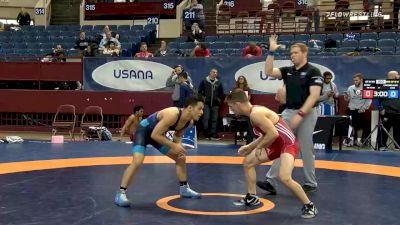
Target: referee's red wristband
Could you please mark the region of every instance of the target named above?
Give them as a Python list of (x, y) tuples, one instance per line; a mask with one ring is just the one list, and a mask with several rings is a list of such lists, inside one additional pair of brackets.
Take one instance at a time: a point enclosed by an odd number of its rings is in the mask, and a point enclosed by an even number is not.
[(301, 110), (300, 109), (297, 113), (299, 116), (304, 117), (305, 116), (305, 112)]

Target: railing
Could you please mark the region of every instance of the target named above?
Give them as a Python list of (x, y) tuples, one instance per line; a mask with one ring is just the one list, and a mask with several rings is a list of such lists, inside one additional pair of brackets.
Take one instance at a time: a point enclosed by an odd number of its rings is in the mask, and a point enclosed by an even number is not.
[(326, 2), (313, 8), (307, 8), (303, 5), (294, 5), (290, 8), (286, 8), (281, 5), (275, 4), (265, 7), (258, 11), (244, 7), (241, 8), (218, 5), (219, 9), (216, 16), (217, 34), (257, 34), (282, 33), (293, 33), (337, 31), (346, 31), (350, 30), (365, 31), (377, 30), (382, 31), (386, 30), (397, 29), (397, 20), (394, 19), (393, 7), (388, 2), (370, 7), (367, 12), (361, 1), (351, 1), (349, 8), (335, 8), (335, 4), (332, 0), (332, 3)]

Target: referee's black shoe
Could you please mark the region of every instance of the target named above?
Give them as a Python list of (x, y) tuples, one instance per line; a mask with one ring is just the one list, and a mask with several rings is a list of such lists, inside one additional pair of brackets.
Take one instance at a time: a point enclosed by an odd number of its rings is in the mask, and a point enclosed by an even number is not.
[(277, 194), (276, 190), (269, 181), (265, 180), (266, 181), (257, 181), (256, 183), (258, 187), (270, 193), (268, 194), (270, 195), (275, 195)]

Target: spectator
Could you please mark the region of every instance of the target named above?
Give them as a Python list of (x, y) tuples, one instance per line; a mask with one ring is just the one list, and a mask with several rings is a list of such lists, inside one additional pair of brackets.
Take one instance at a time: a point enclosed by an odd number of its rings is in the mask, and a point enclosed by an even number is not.
[(254, 42), (249, 42), (248, 45), (243, 50), (240, 56), (251, 57), (258, 56), (256, 57), (262, 56), (262, 49)]
[[(217, 69), (214, 68), (210, 70), (209, 75), (201, 81), (197, 92), (205, 98), (205, 103), (203, 117), (203, 126), (204, 134), (206, 138), (210, 138), (214, 140), (218, 140), (220, 139), (217, 133), (217, 123), (219, 115), (219, 110), (221, 102), (224, 98), (224, 91), (222, 83), (217, 78), (218, 73)], [(211, 128), (209, 127), (211, 123)]]
[[(188, 9), (191, 11), (194, 11), (196, 14), (196, 19), (195, 19), (191, 21), (192, 23), (196, 22), (202, 29), (204, 29), (205, 21), (205, 17), (203, 7), (203, 5), (197, 2), (199, 1), (196, 0), (191, 0), (190, 6), (189, 4), (187, 8)], [(191, 27), (190, 24), (185, 24), (186, 28), (190, 28)]]
[(145, 58), (154, 57), (154, 55), (152, 53), (148, 52), (147, 46), (148, 45), (144, 42), (141, 43), (140, 52), (135, 54), (135, 58)]
[[(252, 142), (254, 137), (252, 130), (253, 130), (250, 121), (248, 117), (244, 116), (240, 116), (237, 121), (240, 121), (242, 126), (237, 127), (241, 127), (243, 131), (241, 132), (239, 131), (237, 135), (239, 140), (246, 140), (246, 144), (248, 144)], [(245, 92), (247, 96), (249, 101), (251, 102), (251, 91), (248, 84), (246, 77), (244, 75), (240, 75), (235, 83), (235, 85), (232, 90), (232, 91), (241, 90)]]
[(182, 72), (178, 77), (179, 81), (179, 97), (178, 104), (175, 106), (182, 108), (184, 107), (186, 100), (192, 96), (193, 91), (193, 86), (188, 80), (188, 75), (186, 72)]
[(79, 35), (79, 38), (75, 43), (74, 49), (78, 49), (78, 50), (82, 51), (86, 50), (89, 45), (90, 42), (87, 38), (86, 40), (86, 35), (84, 31), (81, 31)]
[(190, 85), (190, 88), (193, 89), (193, 83), (191, 78), (188, 74), (188, 73), (184, 71), (183, 67), (181, 65), (177, 65), (179, 66), (176, 66), (169, 77), (166, 82), (166, 87), (172, 89), (172, 93), (171, 97), (173, 101), (173, 105), (178, 107), (180, 95), (180, 85), (181, 81), (179, 78), (179, 77), (182, 73), (186, 73), (187, 77), (187, 80)]
[(57, 44), (55, 48), (53, 49), (51, 53), (46, 54), (45, 58), (44, 58), (40, 61), (45, 62), (66, 62), (66, 56), (63, 49), (61, 44)]
[[(348, 113), (352, 119), (352, 124), (349, 129), (348, 138), (343, 142), (347, 146), (353, 146), (353, 144), (361, 147), (362, 145), (361, 139), (362, 139), (365, 128), (365, 126), (368, 122), (366, 111), (368, 110), (370, 106), (372, 101), (369, 99), (362, 99), (362, 87), (363, 77), (361, 73), (358, 73), (353, 76), (354, 85), (350, 86), (344, 95), (344, 99), (349, 102), (348, 105)], [(351, 132), (354, 128), (354, 134), (352, 137)]]
[(210, 51), (204, 43), (201, 42), (196, 45), (196, 46), (192, 51), (190, 55), (190, 56), (194, 57), (192, 56), (199, 57), (210, 57), (211, 54)]
[[(312, 21), (314, 21), (314, 28), (315, 32), (319, 32), (320, 20), (319, 5), (321, 4), (320, 0), (308, 0), (307, 4), (307, 8), (308, 8), (310, 12), (312, 12), (309, 16), (309, 20)], [(311, 22), (307, 24), (306, 32), (307, 31), (308, 33), (311, 29), (312, 22), (311, 24)]]
[(338, 96), (339, 98), (339, 93), (335, 83), (333, 82), (332, 81), (333, 76), (331, 72), (327, 71), (323, 73), (323, 75), (324, 81), (322, 89), (322, 93), (319, 99), (319, 105), (318, 109), (319, 115), (331, 116), (335, 115), (336, 109), (336, 103)]
[(99, 46), (99, 50), (103, 51), (105, 47), (105, 45), (111, 42), (114, 42), (116, 48), (120, 49), (121, 48), (121, 44), (120, 43), (116, 38), (112, 37), (112, 35), (110, 31), (107, 31), (106, 34), (105, 38), (102, 39)]
[(188, 37), (187, 42), (195, 42), (196, 44), (200, 42), (203, 42), (205, 37), (205, 33), (201, 30), (198, 24), (199, 23), (193, 23), (192, 27), (192, 31), (190, 33)]
[(21, 8), (21, 10), (18, 15), (16, 19), (20, 26), (29, 25), (30, 25), (31, 19), (30, 15), (25, 8)]
[(160, 45), (161, 43), (160, 47), (155, 54), (155, 57), (159, 57), (166, 56), (168, 52), (168, 50), (167, 45), (165, 41), (161, 41)]
[[(383, 99), (381, 103), (380, 114), (381, 119), (383, 127), (389, 132), (393, 126), (393, 138), (400, 146), (400, 126), (394, 124), (398, 123), (395, 121), (400, 121), (400, 98), (395, 98), (393, 99)], [(387, 147), (387, 142), (388, 136), (386, 132), (381, 130), (379, 135), (379, 132), (377, 136), (378, 150), (386, 150), (388, 146)], [(390, 71), (387, 75), (387, 79), (399, 79), (399, 75), (397, 71)], [(399, 150), (399, 146), (395, 146), (395, 150)]]
[(98, 43), (99, 44), (103, 39), (107, 38), (107, 33), (109, 32), (111, 33), (111, 37), (115, 38), (115, 39), (119, 40), (119, 34), (115, 33), (116, 32), (111, 31), (108, 25), (105, 25), (103, 29), (103, 33), (99, 34), (96, 39)]
[(113, 41), (109, 41), (106, 46), (104, 50), (103, 49), (103, 54), (108, 55), (115, 56), (119, 56), (120, 54), (120, 49), (116, 47), (116, 45)]
[(97, 55), (97, 44), (93, 43), (92, 43), (85, 49), (87, 50), (84, 50), (82, 55), (86, 57), (93, 57)]

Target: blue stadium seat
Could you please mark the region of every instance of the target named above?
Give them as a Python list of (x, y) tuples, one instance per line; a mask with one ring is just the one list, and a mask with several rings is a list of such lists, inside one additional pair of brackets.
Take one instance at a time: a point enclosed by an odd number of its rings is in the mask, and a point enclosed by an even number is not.
[(377, 46), (377, 41), (373, 39), (362, 39), (361, 41), (360, 39), (359, 46), (361, 48), (376, 48)]
[(318, 52), (317, 55), (322, 56), (335, 56), (336, 55), (335, 52), (331, 52), (321, 51), (323, 52)]
[(50, 40), (48, 36), (37, 36), (36, 38), (37, 42), (44, 43), (49, 41)]
[(131, 28), (131, 30), (143, 30), (143, 25), (133, 25)]
[(55, 47), (55, 44), (54, 43), (50, 43), (46, 42), (48, 43), (41, 43), (41, 49), (45, 49), (50, 50)]
[(226, 47), (228, 48), (237, 49), (243, 49), (247, 44), (247, 42), (229, 42), (231, 43), (227, 43)]
[(233, 36), (231, 35), (223, 35), (219, 36), (219, 37), (217, 41), (222, 42), (229, 42), (233, 41)]
[(248, 40), (248, 36), (246, 35), (237, 35), (233, 36), (233, 41), (236, 42), (247, 42)]
[(294, 41), (297, 42), (302, 41), (303, 43), (303, 41), (307, 43), (310, 38), (310, 35), (306, 34), (296, 34), (294, 37)]
[(342, 47), (338, 48), (337, 52), (352, 52), (357, 48), (355, 47)]
[(378, 46), (379, 48), (384, 47), (390, 47), (395, 48), (396, 46), (396, 41), (393, 39), (382, 39), (378, 40)]
[(91, 25), (83, 25), (81, 28), (82, 31), (92, 31), (93, 30), (93, 26)]
[(369, 32), (367, 33), (361, 33), (361, 38), (360, 40), (370, 39), (377, 40), (378, 38), (378, 34), (375, 32)]
[(131, 30), (131, 29), (130, 25), (119, 25), (117, 29), (119, 30), (117, 31), (120, 31), (125, 30), (123, 31), (127, 30)]
[(177, 42), (169, 42), (168, 44), (168, 48), (173, 49), (178, 49), (179, 45), (179, 43)]
[(356, 40), (346, 40), (348, 41), (344, 41), (341, 43), (341, 47), (352, 47), (357, 48), (358, 46), (358, 41)]
[(60, 32), (60, 36), (65, 37), (71, 37), (78, 38), (79, 36), (79, 31), (69, 31), (68, 30)]
[(180, 49), (190, 49), (190, 50), (194, 48), (195, 47), (195, 43), (193, 42), (182, 42), (184, 43), (180, 43), (179, 48)]
[(187, 38), (188, 37), (182, 36), (178, 37), (175, 39), (175, 42), (186, 42)]
[(39, 31), (44, 31), (46, 29), (45, 26), (39, 25), (41, 26), (30, 26), (32, 30)]
[(326, 40), (327, 36), (326, 34), (311, 34), (311, 35), (310, 39), (322, 41), (324, 42)]
[(396, 47), (379, 47), (378, 45), (378, 48), (382, 51), (391, 51), (395, 52), (396, 51)]
[(121, 42), (121, 48), (124, 49), (128, 49), (132, 48), (132, 43), (128, 42)]
[(226, 44), (225, 42), (213, 42), (207, 47), (210, 49), (225, 49), (227, 45)]
[(248, 39), (249, 43), (250, 41), (258, 43), (263, 42), (264, 42), (264, 37), (261, 35), (250, 35)]
[(289, 42), (293, 42), (294, 40), (294, 35), (289, 35), (281, 34), (283, 35), (279, 35), (278, 39), (278, 43), (283, 42), (281, 41)]
[(214, 42), (218, 40), (218, 36), (206, 36), (205, 38), (205, 42)]
[(309, 48), (309, 53), (307, 54), (312, 55), (318, 55), (316, 54), (320, 52), (320, 49), (313, 48)]
[(65, 30), (77, 32), (81, 31), (80, 30), (80, 25), (64, 25)]
[(157, 25), (155, 24), (149, 24), (145, 25), (143, 29), (145, 30), (156, 31), (157, 29)]
[(392, 39), (397, 40), (397, 34), (394, 32), (382, 32), (379, 34), (379, 38), (382, 39)]
[(105, 25), (94, 25), (93, 28), (93, 30), (98, 31), (102, 31), (103, 30)]
[(395, 55), (395, 51), (378, 51), (374, 53), (376, 54), (374, 55)]
[(331, 33), (333, 34), (327, 34), (327, 35), (326, 39), (330, 39), (340, 41), (340, 43), (343, 39), (343, 34), (335, 33)]

